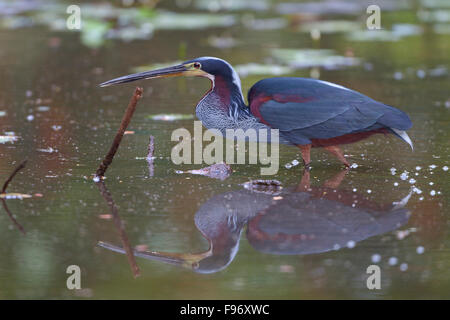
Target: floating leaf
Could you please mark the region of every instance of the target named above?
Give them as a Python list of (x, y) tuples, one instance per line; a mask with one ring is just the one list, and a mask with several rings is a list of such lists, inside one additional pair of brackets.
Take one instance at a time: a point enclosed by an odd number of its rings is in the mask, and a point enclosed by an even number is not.
[(256, 11), (264, 11), (269, 9), (269, 0), (248, 0), (244, 1), (240, 0), (225, 0), (227, 1), (219, 0), (195, 0), (195, 6), (200, 9), (212, 11), (226, 10), (229, 11), (247, 10)]
[(325, 49), (273, 49), (272, 52), (273, 57), (280, 62), (295, 68), (323, 67), (327, 69), (334, 69), (345, 66), (353, 66), (359, 64), (360, 60), (358, 58), (341, 56), (336, 54), (335, 50)]
[(421, 0), (420, 2), (423, 7), (430, 8), (436, 8), (434, 9), (441, 8), (450, 8), (450, 2), (447, 0)]
[[(367, 6), (373, 2), (361, 1), (337, 0), (324, 0), (326, 1), (306, 2), (284, 2), (280, 3), (276, 6), (276, 10), (280, 13), (285, 14), (298, 14), (321, 15), (333, 15), (338, 14), (355, 15), (359, 15), (363, 12), (366, 12)], [(382, 8), (383, 12), (387, 11), (391, 11), (409, 8), (409, 0), (398, 0), (394, 1), (388, 0), (378, 0), (374, 2)]]
[(227, 37), (220, 37), (210, 36), (207, 41), (210, 46), (221, 49), (231, 48), (237, 46), (239, 43), (240, 42), (234, 39), (235, 38)]
[(150, 115), (146, 118), (148, 118), (152, 120), (164, 121), (168, 121), (187, 120), (192, 119), (195, 117), (191, 114), (158, 114), (156, 115)]
[(58, 152), (58, 150), (51, 148), (53, 147), (49, 147), (45, 149), (38, 149), (36, 150), (40, 152), (51, 153)]
[(0, 135), (0, 144), (4, 144), (8, 142), (12, 142), (12, 143), (17, 141), (18, 139), (18, 137), (13, 135)]
[(48, 106), (41, 106), (37, 107), (37, 110), (40, 112), (46, 112), (50, 110), (50, 107)]
[(143, 40), (148, 39), (152, 36), (154, 31), (154, 27), (152, 23), (143, 23), (137, 27), (133, 26), (123, 27), (117, 29), (113, 29), (109, 30), (107, 34), (107, 38), (114, 39), (120, 39), (125, 41), (129, 41), (138, 39)]
[(151, 21), (157, 29), (173, 30), (176, 29), (186, 30), (201, 29), (217, 27), (227, 27), (231, 26), (235, 24), (235, 19), (233, 15), (204, 14), (186, 13), (163, 12), (159, 12), (157, 16), (153, 19)]
[(306, 32), (310, 32), (314, 30), (320, 31), (322, 33), (334, 33), (354, 31), (361, 28), (361, 24), (357, 22), (350, 21), (344, 20), (325, 20), (323, 21), (317, 21), (304, 23), (300, 25), (300, 30)]
[(20, 200), (28, 198), (32, 198), (32, 195), (19, 193), (0, 193), (0, 199), (18, 199)]
[(348, 39), (354, 41), (392, 41), (394, 42), (400, 40), (405, 37), (410, 36), (419, 35), (423, 33), (423, 29), (419, 26), (411, 24), (396, 24), (392, 26), (392, 30), (359, 30), (349, 33), (347, 36)]
[(250, 63), (248, 64), (238, 65), (234, 67), (238, 73), (241, 77), (245, 77), (251, 75), (278, 75), (287, 74), (292, 72), (291, 68), (285, 66), (270, 64), (265, 65), (265, 64)]
[(242, 19), (244, 20), (244, 24), (247, 28), (255, 30), (274, 30), (281, 29), (287, 26), (288, 25), (288, 21), (286, 19), (282, 18), (276, 18), (258, 19), (250, 18), (248, 19)]
[(424, 10), (419, 10), (417, 14), (420, 20), (424, 22), (432, 22), (445, 23), (450, 21), (450, 10), (445, 10), (441, 9), (439, 10), (430, 10), (432, 11)]

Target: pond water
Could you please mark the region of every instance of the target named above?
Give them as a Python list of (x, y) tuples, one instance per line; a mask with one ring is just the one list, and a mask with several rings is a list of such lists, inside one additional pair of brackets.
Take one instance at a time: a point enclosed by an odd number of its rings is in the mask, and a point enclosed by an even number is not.
[[(380, 0), (382, 30), (366, 30), (367, 4), (342, 1), (290, 3), (283, 1), (182, 1), (115, 7), (101, 2), (81, 3), (82, 31), (66, 30), (67, 2), (0, 1), (0, 183), (4, 182), (19, 163), (28, 158), (27, 166), (16, 175), (6, 191), (33, 196), (29, 198), (3, 200), (12, 216), (0, 207), (0, 298), (197, 299), (450, 298), (449, 176), (450, 74), (450, 8), (446, 1), (406, 1), (396, 4)], [(92, 182), (92, 175), (110, 146), (135, 84), (98, 88), (99, 83), (141, 69), (190, 59), (199, 56), (216, 56), (226, 59), (240, 72), (244, 94), (259, 79), (280, 75), (318, 78), (343, 85), (409, 113), (414, 127), (408, 132), (414, 144), (414, 152), (399, 139), (377, 135), (343, 148), (354, 167), (345, 172), (337, 161), (322, 150), (312, 150), (312, 171), (304, 173), (298, 148), (280, 146), (280, 170), (274, 177), (282, 186), (248, 188), (247, 181), (261, 179), (260, 165), (232, 165), (233, 173), (224, 180), (176, 172), (202, 168), (206, 165), (174, 165), (171, 160), (171, 131), (184, 126), (192, 131), (195, 105), (209, 87), (208, 80), (197, 78), (174, 78), (139, 82), (145, 91), (102, 186)], [(81, 267), (81, 290), (66, 289), (67, 269), (71, 264)], [(381, 290), (367, 289), (368, 265), (379, 265), (381, 272)], [(127, 256), (118, 252), (127, 243), (136, 248), (140, 276), (135, 278)], [(154, 136), (155, 158), (150, 166), (146, 159), (150, 135)]]

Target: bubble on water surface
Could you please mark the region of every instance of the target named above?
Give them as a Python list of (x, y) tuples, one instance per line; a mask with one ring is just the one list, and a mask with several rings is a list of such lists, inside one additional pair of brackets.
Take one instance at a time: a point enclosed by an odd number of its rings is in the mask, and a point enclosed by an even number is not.
[(381, 256), (378, 254), (373, 254), (371, 258), (371, 261), (374, 263), (379, 263), (381, 260)]
[(389, 257), (388, 264), (392, 266), (393, 266), (397, 264), (398, 263), (398, 259), (395, 257), (391, 257), (390, 259)]

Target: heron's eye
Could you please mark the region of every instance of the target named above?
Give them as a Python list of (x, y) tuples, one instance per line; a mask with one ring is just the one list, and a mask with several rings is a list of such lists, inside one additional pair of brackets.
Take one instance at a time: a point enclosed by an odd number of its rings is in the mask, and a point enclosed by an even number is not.
[(196, 62), (193, 64), (194, 68), (199, 69), (201, 68), (201, 64), (197, 62)]

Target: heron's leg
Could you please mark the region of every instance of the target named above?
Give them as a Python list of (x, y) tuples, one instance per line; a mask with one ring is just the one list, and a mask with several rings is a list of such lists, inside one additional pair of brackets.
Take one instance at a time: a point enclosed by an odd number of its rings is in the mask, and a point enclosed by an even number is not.
[(308, 168), (310, 164), (311, 160), (310, 158), (311, 144), (306, 144), (308, 145), (297, 145), (301, 151), (303, 161), (306, 168)]
[(343, 170), (337, 174), (333, 177), (329, 179), (324, 182), (323, 186), (328, 188), (337, 189), (342, 182), (349, 170), (347, 167), (345, 170)]
[(326, 146), (324, 148), (338, 158), (347, 168), (350, 167), (350, 166), (345, 157), (341, 149), (337, 146)]

